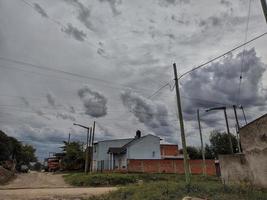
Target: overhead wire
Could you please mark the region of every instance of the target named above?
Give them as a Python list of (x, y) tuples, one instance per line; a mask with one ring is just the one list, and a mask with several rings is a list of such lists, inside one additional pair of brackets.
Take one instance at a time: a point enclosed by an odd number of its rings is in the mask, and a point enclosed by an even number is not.
[[(15, 63), (21, 65), (39, 69), (53, 72), (60, 73), (70, 76), (86, 79), (89, 79), (98, 82), (102, 82), (100, 83), (107, 85), (108, 87), (112, 87), (109, 85), (113, 85), (118, 86), (125, 89), (129, 89), (137, 91), (143, 90), (144, 91), (151, 91), (145, 88), (140, 88), (138, 89), (127, 86), (122, 84), (118, 84), (111, 81), (104, 80), (99, 78), (91, 77), (92, 76), (83, 75), (66, 71), (58, 69), (55, 69), (47, 66), (39, 65), (18, 60), (9, 58), (7, 58), (0, 56), (0, 60), (3, 60), (7, 62)], [(10, 68), (14, 68), (18, 70), (25, 71), (25, 72), (39, 74), (44, 75), (44, 74), (38, 72), (32, 71), (28, 71), (20, 68), (14, 67), (8, 67), (1, 65), (0, 67), (9, 69)], [(71, 80), (72, 79), (61, 78), (63, 77), (57, 77), (61, 79)], [(47, 76), (53, 76), (51, 75), (45, 75)], [(80, 80), (79, 82), (81, 82)]]
[[(238, 89), (238, 91), (236, 99), (236, 104), (239, 105), (241, 92), (241, 87), (243, 76), (244, 59), (246, 47), (246, 45), (244, 45), (243, 48), (242, 56), (241, 60), (240, 73)], [(246, 24), (245, 31), (244, 44), (247, 40), (248, 30), (249, 26), (249, 22), (251, 10), (251, 0), (249, 0), (248, 13)]]
[(191, 69), (185, 72), (181, 75), (180, 75), (178, 79), (181, 79), (190, 73), (205, 66), (210, 63), (218, 59), (223, 57), (236, 50), (258, 39), (259, 39), (264, 36), (267, 35), (267, 32), (265, 32), (253, 38), (246, 42), (239, 45), (224, 53), (202, 64), (198, 65), (198, 66)]

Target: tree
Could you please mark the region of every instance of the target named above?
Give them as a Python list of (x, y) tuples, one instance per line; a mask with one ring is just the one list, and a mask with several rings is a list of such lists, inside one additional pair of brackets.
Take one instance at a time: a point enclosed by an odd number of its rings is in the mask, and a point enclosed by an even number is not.
[(21, 168), (19, 167), (23, 164), (29, 165), (30, 162), (35, 162), (37, 159), (35, 155), (35, 149), (30, 145), (24, 145), (16, 139), (17, 138), (7, 136), (3, 131), (0, 131), (0, 161), (4, 161), (9, 160), (11, 159), (16, 160), (17, 164), (16, 168), (19, 169)]
[[(202, 155), (200, 149), (192, 146), (187, 146), (187, 150), (189, 158), (193, 160), (196, 159), (202, 159)], [(183, 150), (181, 148), (180, 153), (183, 154)]]
[(209, 145), (207, 143), (205, 146), (205, 158), (208, 159), (215, 159), (215, 156), (213, 151)]
[(70, 143), (64, 142), (63, 151), (64, 149), (65, 154), (64, 158), (63, 156), (62, 164), (66, 170), (70, 170), (79, 169), (83, 168), (84, 164), (84, 153), (82, 149), (82, 145), (78, 142), (72, 142)]
[[(210, 140), (210, 148), (212, 152), (212, 153), (217, 159), (219, 154), (231, 154), (231, 151), (229, 147), (229, 141), (228, 134), (224, 132), (222, 133), (221, 133), (217, 131), (212, 131), (214, 132), (211, 132), (209, 140)], [(234, 153), (237, 153), (238, 151), (238, 145), (236, 137), (232, 134), (231, 133), (231, 138), (233, 146)]]

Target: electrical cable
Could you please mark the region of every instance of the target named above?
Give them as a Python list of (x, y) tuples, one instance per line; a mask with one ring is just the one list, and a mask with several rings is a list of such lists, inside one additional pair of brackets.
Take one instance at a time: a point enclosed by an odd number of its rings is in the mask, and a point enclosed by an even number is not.
[(180, 76), (178, 79), (181, 79), (190, 73), (205, 66), (210, 63), (222, 57), (223, 57), (228, 54), (248, 44), (258, 39), (259, 39), (264, 36), (267, 35), (267, 32), (265, 32), (261, 34), (242, 44), (237, 46), (230, 50), (210, 60), (191, 69), (187, 71), (181, 75)]

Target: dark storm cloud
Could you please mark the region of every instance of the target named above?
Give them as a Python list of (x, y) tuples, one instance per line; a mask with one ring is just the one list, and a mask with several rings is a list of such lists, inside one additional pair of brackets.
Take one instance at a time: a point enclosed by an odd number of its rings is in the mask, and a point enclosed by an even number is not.
[(48, 18), (48, 14), (46, 12), (39, 4), (35, 3), (33, 3), (34, 9), (40, 14), (41, 14), (42, 17)]
[(20, 97), (21, 101), (25, 104), (24, 105), (28, 107), (30, 104), (28, 100), (24, 97)]
[(78, 91), (78, 95), (82, 101), (84, 106), (86, 110), (85, 113), (93, 117), (102, 117), (106, 115), (107, 113), (107, 100), (105, 96), (98, 92), (94, 91), (93, 91), (87, 86), (85, 86)]
[(62, 120), (67, 120), (76, 121), (75, 117), (70, 114), (62, 112), (57, 112), (56, 117), (59, 118), (64, 119)]
[(112, 11), (113, 15), (117, 15), (120, 14), (120, 13), (117, 8), (117, 5), (120, 4), (121, 4), (122, 0), (98, 0), (101, 2), (105, 2), (109, 3), (110, 7)]
[(52, 106), (53, 107), (57, 106), (56, 105), (56, 101), (55, 97), (52, 93), (48, 93), (47, 92), (46, 97), (48, 104)]
[(167, 141), (171, 141), (173, 136), (174, 130), (170, 123), (169, 123), (167, 107), (163, 104), (154, 102), (139, 95), (130, 91), (126, 91), (121, 93), (121, 99), (123, 103), (124, 106), (131, 112), (132, 112), (137, 119), (157, 135), (160, 136), (164, 136)]
[[(263, 74), (266, 69), (266, 66), (256, 54), (255, 48), (244, 51), (244, 59), (242, 62), (243, 55), (243, 51), (235, 56), (232, 53), (221, 61), (215, 62), (208, 66), (192, 73), (182, 81), (182, 95), (191, 97), (192, 99), (188, 98), (183, 100), (185, 119), (190, 120), (194, 119), (197, 108), (206, 108), (218, 106), (222, 106), (221, 102), (228, 105), (232, 105), (237, 103), (238, 99), (240, 99), (239, 103), (243, 105), (245, 108), (264, 105), (267, 98), (267, 92), (262, 86), (262, 82)], [(243, 69), (242, 67), (243, 75), (240, 97), (238, 95), (238, 91), (241, 63), (243, 62)]]
[(84, 26), (93, 31), (94, 31), (94, 27), (90, 19), (91, 14), (91, 10), (78, 0), (66, 0), (64, 1), (78, 8), (78, 15), (77, 17), (79, 21), (83, 24), (84, 24)]
[(226, 6), (229, 7), (233, 4), (229, 1), (227, 0), (221, 0), (220, 2), (221, 4)]
[(179, 4), (189, 4), (190, 2), (190, 0), (160, 0), (159, 3), (161, 5), (165, 6)]
[(69, 22), (66, 28), (62, 28), (62, 31), (69, 35), (75, 39), (79, 41), (84, 41), (87, 35), (81, 30), (79, 30), (71, 24)]
[(33, 128), (33, 127), (29, 125), (25, 125), (23, 126), (22, 126), (18, 129), (15, 131), (18, 136), (23, 140), (28, 141), (26, 140), (32, 141), (46, 143), (46, 144), (53, 143), (60, 143), (65, 140), (66, 140), (66, 136), (65, 138), (64, 133), (59, 130), (47, 127), (38, 128)]

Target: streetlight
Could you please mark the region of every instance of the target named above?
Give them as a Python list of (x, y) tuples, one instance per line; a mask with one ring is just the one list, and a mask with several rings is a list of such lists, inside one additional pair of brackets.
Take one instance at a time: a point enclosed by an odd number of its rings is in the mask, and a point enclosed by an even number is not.
[(226, 107), (224, 106), (220, 107), (216, 107), (208, 109), (205, 111), (207, 112), (215, 110), (223, 110), (224, 112), (225, 119), (228, 136), (230, 149), (230, 150), (233, 155), (233, 147), (232, 143), (231, 136), (229, 128), (228, 120), (227, 118)]
[[(89, 139), (91, 143), (91, 127), (88, 127), (80, 124), (74, 123), (73, 124), (74, 126), (78, 126), (83, 128), (86, 129), (87, 129), (87, 139), (86, 148), (85, 163), (85, 173), (88, 173), (88, 160), (89, 156), (88, 147)], [(90, 140), (89, 137), (89, 131), (90, 133)]]

